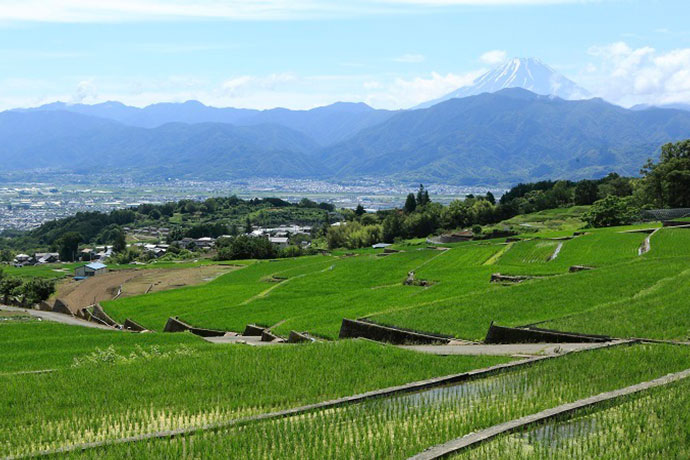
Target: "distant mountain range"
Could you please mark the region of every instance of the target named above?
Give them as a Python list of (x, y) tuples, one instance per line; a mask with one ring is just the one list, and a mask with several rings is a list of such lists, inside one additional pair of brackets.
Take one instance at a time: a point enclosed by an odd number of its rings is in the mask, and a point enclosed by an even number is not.
[(0, 159), (6, 170), (52, 169), (87, 174), (94, 171), (143, 179), (181, 178), (207, 180), (253, 177), (276, 177), (329, 179), (384, 178), (406, 181), (474, 185), (507, 185), (522, 181), (563, 178), (574, 179), (602, 176), (612, 171), (635, 176), (648, 157), (655, 156), (663, 143), (690, 138), (690, 107), (680, 104), (665, 108), (638, 106), (628, 110), (599, 99), (585, 99), (590, 94), (537, 59), (514, 58), (477, 79), (474, 83), (416, 109), (400, 111), (376, 110), (363, 103), (338, 103), (309, 110), (270, 109), (262, 110), (209, 107), (197, 101), (161, 103), (137, 109), (115, 101), (92, 105), (57, 102), (30, 109), (16, 109), (0, 113)]
[(444, 101), (456, 98), (462, 98), (485, 93), (492, 93), (509, 88), (522, 88), (540, 95), (550, 95), (569, 100), (587, 99), (591, 97), (590, 93), (536, 58), (513, 58), (477, 78), (471, 85), (462, 87), (440, 98), (421, 104), (414, 108), (427, 108)]
[(222, 123), (240, 126), (253, 126), (265, 124), (278, 124), (300, 132), (308, 136), (321, 145), (327, 145), (340, 141), (364, 128), (380, 123), (393, 115), (394, 111), (374, 109), (363, 103), (353, 103), (339, 102), (331, 105), (308, 110), (292, 110), (281, 108), (266, 110), (209, 107), (197, 101), (189, 101), (182, 103), (158, 103), (142, 108), (127, 106), (119, 102), (112, 101), (92, 105), (57, 102), (30, 109), (16, 109), (17, 112), (31, 112), (64, 111), (108, 119), (127, 125), (145, 128), (155, 128), (168, 123), (185, 123), (189, 124), (208, 123)]
[(193, 101), (182, 104), (159, 104), (142, 109), (113, 104), (67, 106), (54, 104), (37, 109), (0, 112), (0, 158), (6, 170), (52, 168), (87, 174), (93, 172), (130, 175), (140, 179), (184, 178), (195, 179), (234, 179), (248, 177), (284, 177), (331, 179), (378, 178), (469, 185), (483, 184), (494, 185), (553, 178), (599, 177), (613, 171), (633, 176), (648, 158), (656, 155), (661, 144), (690, 137), (690, 112), (672, 109), (627, 110), (598, 99), (569, 101), (551, 96), (543, 96), (517, 88), (462, 98), (455, 98), (425, 109), (394, 112), (375, 110), (363, 104), (338, 104), (306, 111), (277, 110), (214, 109)]

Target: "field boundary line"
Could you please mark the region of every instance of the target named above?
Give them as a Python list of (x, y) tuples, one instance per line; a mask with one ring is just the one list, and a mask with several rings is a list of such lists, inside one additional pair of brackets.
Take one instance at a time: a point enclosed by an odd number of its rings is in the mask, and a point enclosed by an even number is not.
[(250, 423), (288, 417), (318, 410), (333, 408), (357, 403), (371, 399), (391, 396), (433, 388), (449, 384), (459, 383), (531, 365), (538, 362), (554, 359), (572, 354), (608, 348), (623, 345), (631, 345), (638, 342), (631, 340), (605, 343), (585, 349), (568, 351), (557, 355), (540, 356), (468, 371), (462, 373), (432, 378), (400, 385), (306, 405), (284, 410), (202, 425), (150, 433), (116, 439), (98, 441), (87, 443), (67, 446), (15, 456), (4, 457), (4, 460), (11, 460), (61, 454), (87, 450), (115, 445), (158, 439), (171, 438), (206, 431), (212, 431), (237, 426), (242, 426)]
[(481, 443), (492, 439), (500, 435), (510, 433), (522, 428), (570, 414), (579, 410), (641, 392), (650, 389), (669, 384), (690, 377), (690, 368), (676, 373), (666, 375), (650, 381), (640, 383), (575, 401), (503, 423), (460, 437), (445, 443), (431, 447), (424, 451), (407, 459), (410, 460), (432, 460), (446, 457), (457, 452), (475, 447)]

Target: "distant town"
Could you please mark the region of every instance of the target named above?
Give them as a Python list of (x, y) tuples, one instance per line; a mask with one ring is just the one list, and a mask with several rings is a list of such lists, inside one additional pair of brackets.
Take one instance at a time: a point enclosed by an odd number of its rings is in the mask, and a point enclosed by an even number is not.
[[(251, 179), (235, 182), (169, 181), (155, 183), (139, 183), (123, 180), (119, 181), (107, 180), (99, 181), (99, 177), (93, 177), (84, 183), (78, 182), (0, 182), (0, 232), (7, 230), (28, 230), (38, 227), (44, 222), (73, 215), (78, 212), (93, 211), (107, 211), (146, 204), (158, 204), (185, 199), (200, 200), (215, 196), (226, 196), (234, 194), (243, 198), (266, 197), (277, 197), (294, 203), (305, 197), (334, 204), (338, 208), (354, 208), (360, 204), (369, 211), (402, 206), (407, 194), (416, 190), (418, 184), (400, 184), (378, 180), (366, 180), (341, 184), (310, 180), (270, 178)], [(503, 193), (503, 189), (492, 187), (469, 187), (432, 184), (427, 187), (435, 201), (446, 204), (456, 198), (462, 198), (468, 194), (484, 194), (491, 190), (497, 197)]]

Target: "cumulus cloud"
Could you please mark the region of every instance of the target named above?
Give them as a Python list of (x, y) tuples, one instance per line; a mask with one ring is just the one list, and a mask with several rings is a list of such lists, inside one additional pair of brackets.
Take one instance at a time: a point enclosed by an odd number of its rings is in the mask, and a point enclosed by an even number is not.
[(470, 84), (484, 71), (480, 70), (463, 74), (448, 73), (444, 75), (434, 72), (427, 76), (420, 76), (407, 79), (401, 78), (396, 78), (388, 84), (381, 84), (378, 90), (368, 93), (364, 100), (369, 104), (376, 107), (392, 108), (411, 107), (427, 101), (438, 98), (460, 87)]
[(425, 56), (421, 54), (405, 54), (403, 55), (393, 59), (394, 61), (402, 63), (420, 63), (424, 61), (425, 60)]
[(495, 65), (499, 64), (503, 62), (507, 59), (507, 52), (503, 50), (492, 50), (486, 52), (480, 56), (480, 61), (486, 64), (491, 65)]
[(588, 64), (584, 77), (594, 92), (609, 100), (625, 105), (632, 105), (640, 103), (657, 104), (676, 102), (690, 102), (690, 48), (679, 49), (662, 52), (648, 46), (633, 48), (623, 41), (605, 45), (591, 47), (588, 52), (598, 62)]

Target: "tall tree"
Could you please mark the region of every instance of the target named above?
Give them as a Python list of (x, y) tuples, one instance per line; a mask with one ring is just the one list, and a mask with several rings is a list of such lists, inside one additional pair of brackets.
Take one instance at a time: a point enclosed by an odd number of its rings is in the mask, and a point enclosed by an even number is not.
[(496, 201), (495, 197), (491, 191), (488, 191), (485, 198), (486, 198), (487, 201), (493, 205), (497, 204), (496, 203)]
[(113, 243), (113, 252), (118, 253), (125, 251), (127, 246), (126, 241), (126, 236), (124, 231), (120, 230), (116, 235), (114, 240)]
[(253, 229), (251, 220), (249, 216), (247, 216), (245, 222), (245, 233), (249, 234), (252, 233)]
[(424, 188), (423, 184), (420, 184), (417, 194), (416, 198), (416, 202), (417, 206), (423, 206), (429, 203), (430, 201), (429, 195), (428, 191)]
[(56, 242), (61, 261), (72, 261), (76, 260), (79, 243), (83, 240), (82, 235), (76, 232), (67, 232), (60, 237)]
[(404, 211), (409, 214), (410, 213), (414, 212), (416, 208), (416, 203), (415, 194), (411, 193), (407, 195), (406, 201), (404, 207)]
[(643, 185), (649, 201), (656, 206), (679, 208), (690, 207), (690, 139), (673, 144), (670, 143), (663, 145), (659, 163), (655, 164), (650, 159), (641, 172), (644, 176)]
[(360, 217), (366, 213), (366, 212), (362, 205), (360, 204), (359, 203), (355, 210), (355, 215), (358, 217)]
[(598, 186), (596, 182), (589, 180), (583, 180), (578, 182), (575, 188), (574, 193), (574, 203), (577, 205), (590, 205), (597, 201), (598, 195)]

